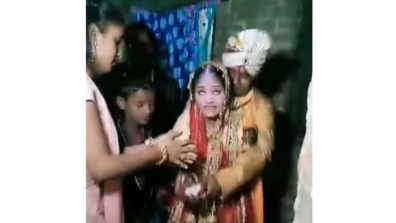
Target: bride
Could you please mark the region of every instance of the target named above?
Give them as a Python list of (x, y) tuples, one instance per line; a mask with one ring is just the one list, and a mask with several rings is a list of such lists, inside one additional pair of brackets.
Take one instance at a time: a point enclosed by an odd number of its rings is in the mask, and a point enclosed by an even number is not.
[[(191, 75), (189, 85), (190, 99), (184, 111), (175, 124), (174, 129), (183, 132), (179, 139), (190, 139), (197, 149), (197, 161), (187, 169), (178, 172), (173, 193), (170, 204), (170, 210), (169, 223), (199, 223), (203, 222), (214, 223), (253, 223), (262, 222), (262, 219), (258, 220), (255, 211), (262, 208), (257, 206), (254, 200), (254, 186), (257, 181), (256, 174), (262, 169), (258, 167), (232, 168), (239, 165), (249, 165), (245, 158), (241, 162), (242, 154), (251, 149), (257, 144), (257, 132), (254, 128), (248, 129), (242, 129), (242, 118), (240, 113), (231, 110), (232, 94), (231, 85), (227, 71), (223, 66), (214, 62), (203, 65)], [(220, 172), (225, 171), (233, 171), (239, 179), (240, 185), (231, 185), (236, 189), (231, 192), (225, 187), (228, 182)]]

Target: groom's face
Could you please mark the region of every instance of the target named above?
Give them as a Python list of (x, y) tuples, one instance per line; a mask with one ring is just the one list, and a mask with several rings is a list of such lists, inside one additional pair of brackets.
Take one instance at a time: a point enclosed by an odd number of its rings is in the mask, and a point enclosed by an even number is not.
[(253, 79), (248, 73), (244, 66), (240, 66), (236, 67), (229, 68), (230, 70), (231, 78), (233, 83), (234, 91), (237, 97), (238, 96), (243, 96), (247, 94), (251, 89), (252, 87), (252, 83)]

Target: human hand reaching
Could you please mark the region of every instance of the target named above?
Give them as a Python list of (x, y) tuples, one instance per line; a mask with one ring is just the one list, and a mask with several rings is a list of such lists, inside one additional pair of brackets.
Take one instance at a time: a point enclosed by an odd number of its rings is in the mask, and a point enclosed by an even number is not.
[(203, 178), (198, 182), (190, 179), (188, 177), (184, 177), (182, 181), (179, 181), (181, 186), (176, 187), (176, 194), (187, 204), (192, 207), (197, 206), (206, 200), (216, 200), (222, 197), (222, 191), (219, 183), (217, 179), (214, 175), (210, 175)]
[(215, 175), (210, 175), (202, 179), (201, 184), (202, 191), (200, 195), (201, 199), (208, 199), (215, 200), (219, 199), (222, 195), (222, 192), (221, 187)]
[(182, 132), (178, 132), (171, 130), (166, 133), (161, 135), (155, 139), (158, 145), (166, 148), (168, 153), (167, 162), (178, 166), (184, 169), (187, 169), (189, 164), (193, 163), (197, 158), (195, 146), (188, 140), (181, 140), (175, 139), (182, 134)]

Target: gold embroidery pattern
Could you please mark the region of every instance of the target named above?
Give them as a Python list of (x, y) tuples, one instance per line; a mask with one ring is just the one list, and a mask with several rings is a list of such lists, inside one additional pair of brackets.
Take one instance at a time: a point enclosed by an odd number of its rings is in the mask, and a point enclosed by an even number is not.
[(233, 165), (234, 159), (235, 161), (237, 157), (241, 148), (242, 142), (241, 144), (242, 136), (242, 131), (241, 124), (242, 116), (240, 112), (236, 110), (235, 110), (230, 113), (230, 116), (228, 124), (229, 128), (228, 137), (228, 143), (227, 143), (229, 151), (228, 152), (229, 159), (230, 163), (230, 165)]

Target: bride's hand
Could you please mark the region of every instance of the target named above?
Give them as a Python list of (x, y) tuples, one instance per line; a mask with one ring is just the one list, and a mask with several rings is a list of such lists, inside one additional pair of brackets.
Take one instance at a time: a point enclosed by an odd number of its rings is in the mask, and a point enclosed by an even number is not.
[(210, 175), (206, 177), (201, 181), (202, 194), (201, 192), (201, 199), (210, 199), (215, 200), (221, 197), (222, 196), (222, 192), (221, 187), (217, 179), (214, 175)]
[(191, 144), (190, 140), (179, 140), (175, 138), (180, 136), (182, 132), (176, 132), (172, 130), (167, 133), (161, 135), (155, 139), (159, 146), (165, 146), (168, 152), (168, 157), (167, 162), (178, 166), (182, 168), (187, 169), (188, 168), (187, 164), (194, 162), (197, 156), (196, 153), (195, 145)]

